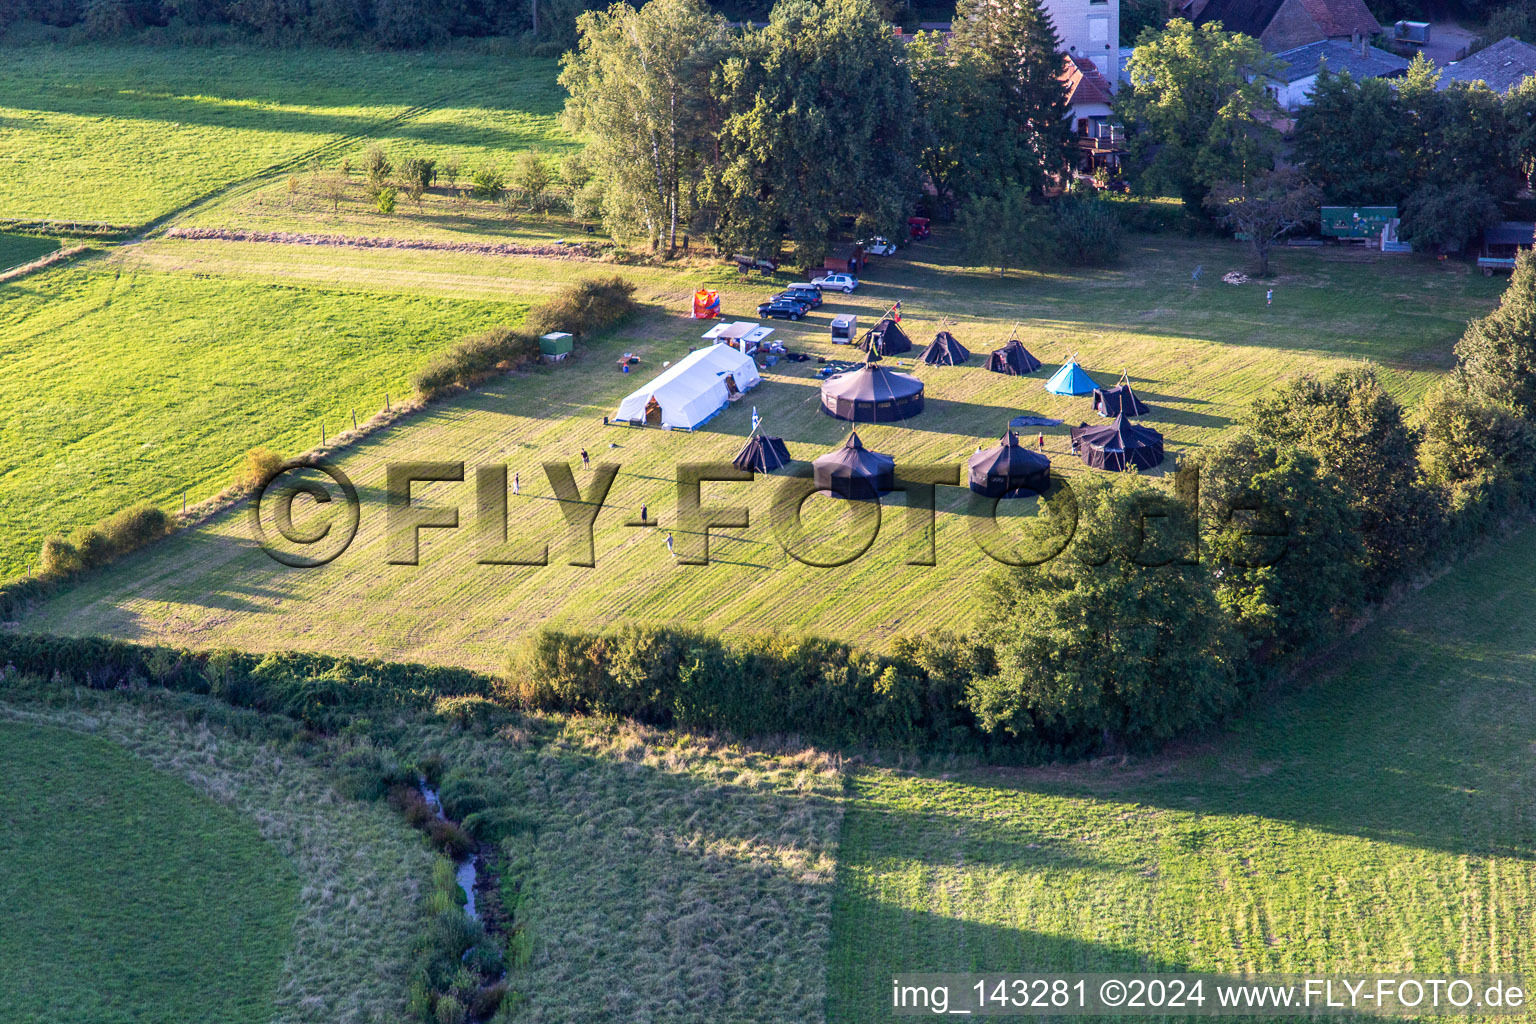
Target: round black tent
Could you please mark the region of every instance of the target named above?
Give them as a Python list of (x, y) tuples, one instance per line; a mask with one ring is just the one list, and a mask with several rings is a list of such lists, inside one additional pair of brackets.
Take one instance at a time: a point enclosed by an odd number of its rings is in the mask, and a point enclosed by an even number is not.
[(887, 455), (865, 449), (856, 432), (852, 432), (843, 446), (815, 459), (813, 463), (813, 481), (818, 490), (827, 491), (835, 495), (854, 500), (871, 500), (894, 489), (894, 459)]
[(1041, 453), (1030, 450), (1021, 445), (1015, 432), (1008, 430), (998, 445), (975, 454), (968, 462), (970, 488), (976, 493), (993, 498), (1022, 496), (1021, 492), (1043, 493), (1048, 489), (1051, 465), (1049, 458)]
[(1088, 466), (1095, 468), (1117, 471), (1133, 466), (1149, 469), (1160, 464), (1164, 457), (1163, 436), (1155, 430), (1133, 423), (1123, 414), (1103, 426), (1073, 427), (1070, 432), (1074, 447)]
[(1042, 364), (1016, 338), (1011, 340), (1002, 347), (990, 353), (986, 367), (989, 371), (1011, 375), (1026, 375), (1040, 368)]
[(857, 422), (894, 422), (918, 415), (923, 409), (923, 383), (914, 376), (887, 369), (872, 362), (866, 362), (863, 366), (828, 379), (821, 385), (821, 399), (824, 412), (837, 418)]
[(931, 365), (961, 365), (967, 362), (971, 354), (952, 334), (946, 331), (941, 331), (935, 337), (933, 341), (920, 355), (921, 362)]
[(914, 347), (910, 339), (902, 330), (897, 322), (892, 317), (885, 317), (865, 334), (858, 346), (866, 351), (870, 351), (882, 356), (891, 356), (911, 351)]
[(1119, 382), (1112, 388), (1095, 388), (1093, 392), (1093, 407), (1102, 417), (1113, 417), (1123, 415), (1134, 418), (1146, 415), (1150, 412), (1150, 408), (1136, 396), (1129, 382), (1127, 374), (1122, 373)]
[(753, 434), (732, 462), (737, 468), (767, 473), (779, 469), (791, 461), (785, 442), (780, 437)]

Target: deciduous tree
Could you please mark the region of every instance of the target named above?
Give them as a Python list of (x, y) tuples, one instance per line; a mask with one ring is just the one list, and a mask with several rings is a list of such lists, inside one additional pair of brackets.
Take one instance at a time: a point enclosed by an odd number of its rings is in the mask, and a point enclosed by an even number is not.
[(1218, 22), (1198, 27), (1178, 17), (1160, 33), (1144, 35), (1127, 65), (1132, 83), (1117, 96), (1116, 112), (1133, 131), (1129, 141), (1134, 161), (1141, 165), (1144, 186), (1176, 192), (1191, 207), (1199, 207), (1210, 188), (1218, 181), (1240, 181), (1269, 168), (1280, 136), (1268, 122), (1278, 114), (1277, 104), (1264, 87), (1265, 77), (1278, 72), (1278, 62), (1251, 36), (1223, 31)]
[(1271, 249), (1277, 241), (1304, 224), (1317, 219), (1320, 192), (1292, 169), (1265, 172), (1247, 182), (1217, 182), (1205, 203), (1216, 218), (1235, 232), (1244, 235), (1255, 256), (1258, 274), (1268, 276)]
[(676, 249), (679, 233), (697, 216), (701, 183), (715, 153), (720, 117), (711, 89), (711, 78), (729, 50), (725, 20), (699, 0), (652, 0), (638, 10), (626, 3), (616, 3), (605, 11), (584, 13), (578, 20), (579, 46), (564, 58), (560, 81), (570, 92), (565, 111), (566, 126), (589, 139), (585, 160), (594, 177), (602, 181), (605, 222), (615, 235), (641, 235), (655, 248)]

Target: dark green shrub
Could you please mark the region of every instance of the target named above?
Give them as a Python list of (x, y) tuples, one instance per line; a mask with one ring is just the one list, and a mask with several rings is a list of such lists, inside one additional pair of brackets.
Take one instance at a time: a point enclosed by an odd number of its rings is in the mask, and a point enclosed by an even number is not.
[(1424, 436), (1419, 452), (1426, 483), (1443, 491), (1452, 541), (1462, 545), (1484, 532), (1494, 521), (1536, 501), (1536, 424), (1501, 406), (1482, 403), (1471, 398), (1453, 384), (1432, 391), (1419, 410)]
[(74, 549), (82, 571), (97, 568), (110, 561), (114, 553), (112, 546), (104, 531), (99, 527), (80, 527), (70, 536), (70, 542)]
[(472, 1020), (487, 1020), (499, 1009), (508, 992), (508, 985), (503, 981), (486, 987), (476, 992), (468, 1006), (468, 1013)]
[(161, 509), (146, 503), (139, 503), (115, 514), (102, 523), (102, 529), (114, 554), (121, 555), (135, 550), (165, 535), (170, 527), (170, 519)]
[(1057, 202), (1054, 207), (1055, 219), (1055, 234), (1058, 254), (1066, 263), (1077, 266), (1106, 266), (1119, 260), (1121, 252), (1121, 222), (1108, 204), (1094, 199), (1072, 198)]
[(61, 535), (54, 535), (44, 541), (41, 552), (39, 570), (43, 575), (58, 578), (66, 577), (80, 571), (82, 564), (79, 552), (69, 540)]
[(435, 848), (452, 859), (459, 860), (471, 853), (476, 846), (473, 837), (459, 825), (450, 821), (439, 819), (428, 824), (428, 834)]
[(637, 286), (617, 275), (590, 279), (568, 287), (531, 308), (524, 322), (524, 328), (535, 337), (558, 330), (584, 336), (608, 328), (629, 316), (639, 308), (633, 296)]
[(475, 198), (495, 200), (505, 191), (505, 178), (499, 170), (493, 167), (484, 166), (475, 170), (471, 177), (471, 193)]
[(412, 783), (411, 773), (392, 754), (370, 746), (354, 748), (342, 755), (335, 768), (336, 790), (348, 798), (366, 801), (380, 800), (394, 788)]

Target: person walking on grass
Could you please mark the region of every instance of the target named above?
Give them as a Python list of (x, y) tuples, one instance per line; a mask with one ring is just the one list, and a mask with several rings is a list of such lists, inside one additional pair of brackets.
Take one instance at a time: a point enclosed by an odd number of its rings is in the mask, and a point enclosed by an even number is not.
[(1044, 451), (1045, 447), (1045, 438), (1042, 430), (1037, 435), (1037, 447), (1040, 451)]
[(640, 520), (642, 524), (648, 522), (648, 516), (647, 514), (648, 510), (647, 506), (643, 504), (640, 511)]
[(669, 532), (666, 537), (665, 542), (670, 555), (675, 558), (674, 541), (672, 534)]
[(520, 473), (515, 472), (513, 480), (513, 494), (515, 496), (520, 494)]
[(1266, 307), (1272, 307), (1274, 293), (1272, 288), (1267, 290), (1266, 295)]
[(584, 447), (581, 451), (581, 458), (584, 469), (590, 469), (590, 459), (588, 451)]

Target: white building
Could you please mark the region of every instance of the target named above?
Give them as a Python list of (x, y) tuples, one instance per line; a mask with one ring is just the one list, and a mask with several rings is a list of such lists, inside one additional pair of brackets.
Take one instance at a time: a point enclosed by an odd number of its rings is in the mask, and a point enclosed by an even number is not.
[(1051, 16), (1063, 49), (1069, 56), (1089, 59), (1112, 88), (1119, 82), (1121, 57), (1119, 40), (1120, 0), (1043, 0), (1043, 5)]
[(753, 359), (726, 344), (714, 344), (690, 353), (645, 385), (628, 395), (621, 403), (614, 420), (648, 424), (675, 429), (693, 429), (705, 422), (736, 396), (761, 382), (761, 376)]

